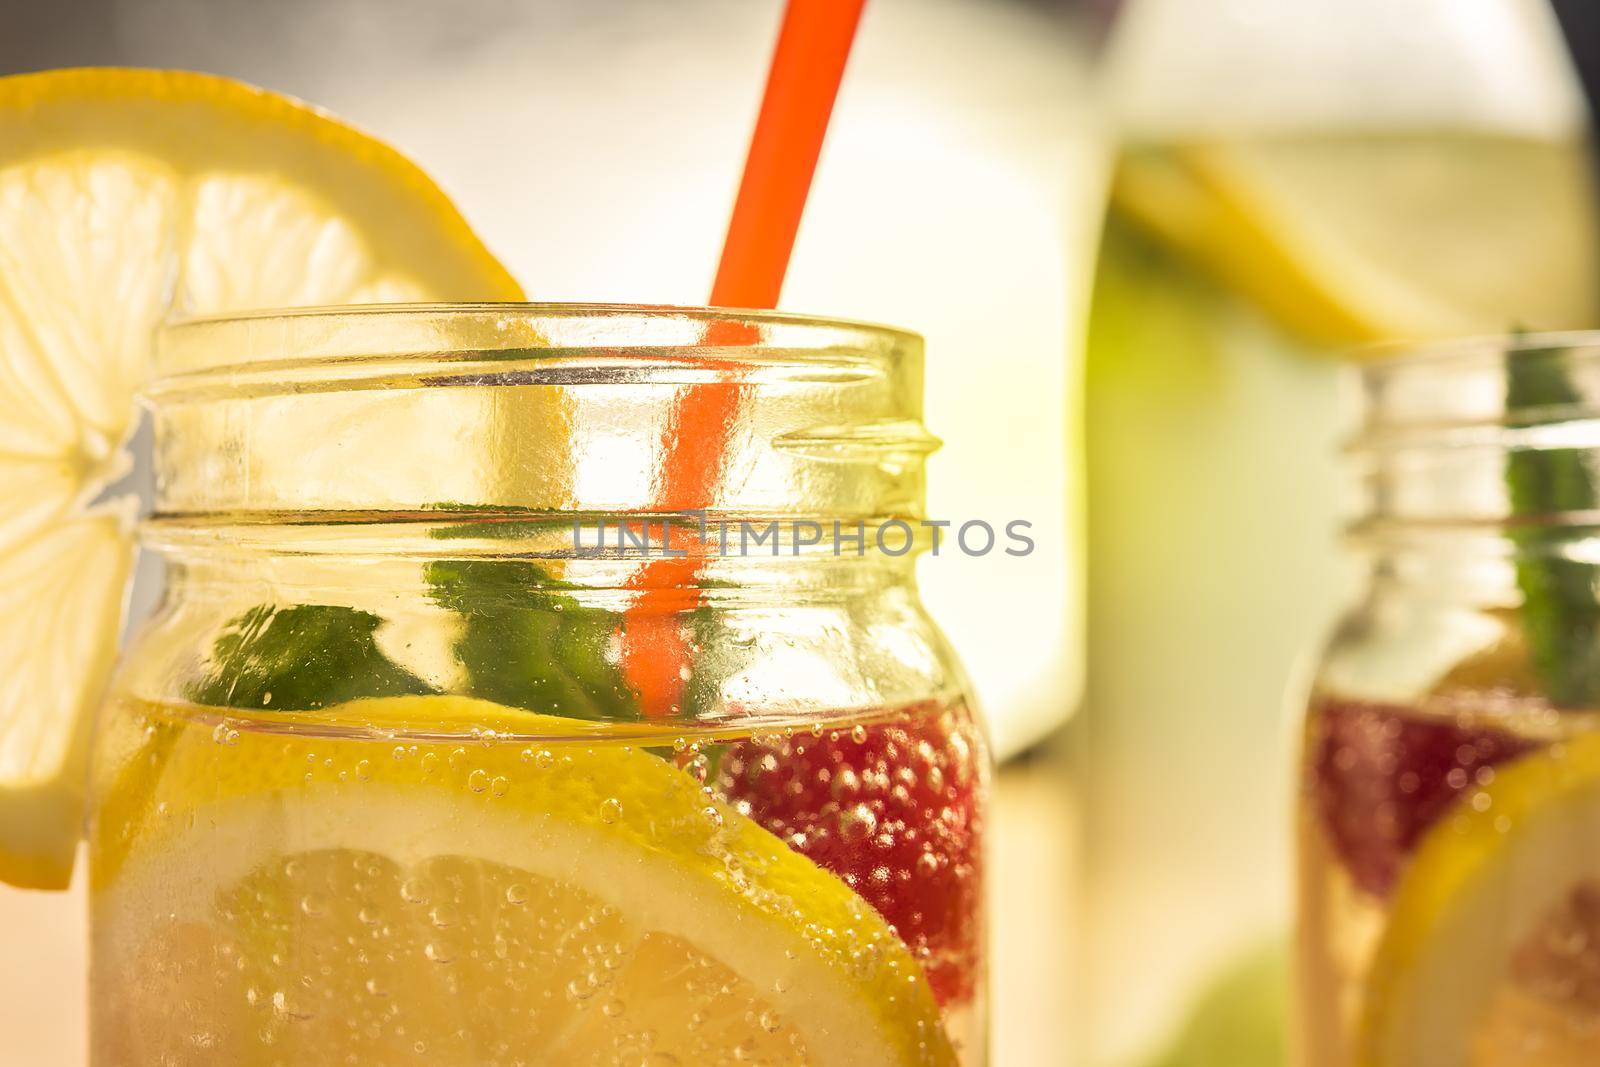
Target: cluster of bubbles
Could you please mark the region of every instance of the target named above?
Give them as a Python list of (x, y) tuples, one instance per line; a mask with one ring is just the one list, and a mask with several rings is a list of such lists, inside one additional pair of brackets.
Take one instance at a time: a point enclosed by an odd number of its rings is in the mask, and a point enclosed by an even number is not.
[[(256, 866), (218, 895), (208, 914), (164, 915), (134, 945), (114, 933), (115, 969), (148, 975), (151, 981), (107, 999), (96, 1039), (172, 1065), (224, 1062), (472, 1062), (487, 1066), (546, 1062), (543, 1046), (555, 1033), (601, 1033), (621, 1065), (807, 1063), (805, 1042), (780, 1009), (794, 982), (788, 965), (762, 990), (683, 943), (636, 928), (614, 908), (576, 887), (482, 858), (439, 854), (410, 861), (344, 848), (299, 848), (294, 807), (251, 846), (277, 859)], [(920, 959), (972, 970), (975, 940), (929, 920), (931, 900), (910, 887), (946, 895), (958, 882), (975, 894), (980, 816), (975, 799), (984, 757), (969, 718), (947, 712), (828, 728), (820, 723), (740, 738), (712, 733), (614, 749), (667, 760), (694, 797), (692, 830), (653, 821), (650, 797), (587, 772), (592, 740), (562, 739), (537, 745), (484, 728), (461, 740), (279, 736), (255, 733), (245, 721), (206, 722), (202, 734), (234, 768), (273, 765), (275, 789), (353, 792), (428, 781), (514, 817), (547, 790), (581, 788), (589, 818), (602, 827), (678, 834), (723, 865), (732, 884), (764, 907), (804, 916), (808, 904), (764, 887), (765, 859), (725, 847), (741, 816), (752, 818), (865, 896)], [(194, 782), (167, 782), (173, 735), (147, 723), (127, 777), (149, 797), (116, 832), (125, 844), (182, 815), (187, 833), (209, 833), (182, 792)], [(853, 976), (915, 980), (911, 965), (847, 930), (844, 953)], [(817, 949), (838, 950), (839, 932), (810, 924), (802, 934)], [(953, 900), (964, 924), (979, 920), (972, 896), (937, 900), (943, 915)], [(384, 841), (411, 812), (384, 812)], [(659, 1004), (679, 1004), (683, 1017), (661, 1019)], [(834, 846), (861, 860), (832, 863)], [(170, 1028), (174, 1012), (192, 1026)]]

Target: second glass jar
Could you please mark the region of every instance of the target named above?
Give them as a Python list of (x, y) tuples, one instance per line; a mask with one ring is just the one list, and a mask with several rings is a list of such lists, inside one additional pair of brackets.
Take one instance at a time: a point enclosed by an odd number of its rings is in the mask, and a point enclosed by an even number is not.
[(1600, 339), (1587, 334), (1461, 342), (1374, 363), (1361, 374), (1366, 418), (1350, 452), (1366, 493), (1354, 537), (1372, 561), (1366, 592), (1341, 623), (1319, 666), (1305, 726), (1299, 812), (1299, 1062), (1306, 1067), (1553, 1067), (1600, 1062), (1600, 493)]

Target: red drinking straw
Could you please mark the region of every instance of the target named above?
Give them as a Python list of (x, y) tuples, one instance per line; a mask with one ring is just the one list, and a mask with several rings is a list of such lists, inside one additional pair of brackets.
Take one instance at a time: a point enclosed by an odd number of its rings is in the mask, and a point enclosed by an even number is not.
[(865, 0), (789, 0), (710, 300), (715, 307), (776, 308), (799, 224), (860, 15)]
[[(710, 301), (718, 307), (771, 308), (776, 306), (821, 148), (865, 0), (788, 0)], [(672, 715), (679, 704), (689, 657), (679, 615), (697, 600), (692, 584), (701, 563), (693, 552), (689, 557), (657, 559), (643, 567), (629, 584), (640, 592), (623, 619), (622, 669), (648, 717)], [(656, 507), (661, 512), (686, 511), (710, 506), (740, 402), (740, 386), (730, 381), (696, 386), (683, 393), (666, 433), (664, 462), (656, 489)], [(702, 339), (705, 347), (734, 347), (756, 343), (760, 335), (745, 323), (719, 319), (709, 324)]]

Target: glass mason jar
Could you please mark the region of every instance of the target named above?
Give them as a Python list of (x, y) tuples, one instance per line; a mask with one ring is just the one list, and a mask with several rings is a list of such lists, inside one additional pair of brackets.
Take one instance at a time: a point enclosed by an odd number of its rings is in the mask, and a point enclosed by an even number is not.
[(901, 331), (770, 313), (545, 304), (311, 310), (193, 322), (167, 332), (148, 399), (156, 440), (157, 502), (144, 539), (168, 564), (165, 598), (126, 653), (95, 741), (91, 827), (93, 1053), (96, 1064), (471, 1064), (984, 1063), (983, 840), (988, 771), (985, 739), (960, 669), (915, 591), (925, 455), (937, 444), (921, 426), (921, 340)]
[(1600, 335), (1575, 334), (1455, 343), (1368, 365), (1361, 374), (1366, 414), (1350, 453), (1362, 476), (1365, 511), (1353, 534), (1372, 562), (1366, 592), (1340, 624), (1316, 671), (1305, 727), (1299, 810), (1299, 1062), (1308, 1067), (1593, 1064), (1600, 1058), (1600, 527)]

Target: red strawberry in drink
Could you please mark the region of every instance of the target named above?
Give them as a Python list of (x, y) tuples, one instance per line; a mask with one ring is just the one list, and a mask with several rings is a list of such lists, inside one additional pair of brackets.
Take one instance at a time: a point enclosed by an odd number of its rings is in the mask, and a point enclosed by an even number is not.
[(894, 721), (734, 744), (720, 762), (714, 786), (742, 811), (816, 863), (838, 875), (888, 920), (922, 963), (935, 996), (944, 1005), (971, 997), (979, 976), (982, 921), (982, 811), (978, 803), (987, 760), (979, 732), (966, 709), (926, 709)]
[(1397, 706), (1329, 700), (1314, 708), (1309, 748), (1315, 804), (1332, 845), (1357, 886), (1369, 893), (1383, 897), (1390, 891), (1406, 859), (1427, 830), (1471, 787), (1487, 784), (1496, 765), (1527, 752), (1535, 743), (1498, 729), (1448, 717), (1425, 716)]

